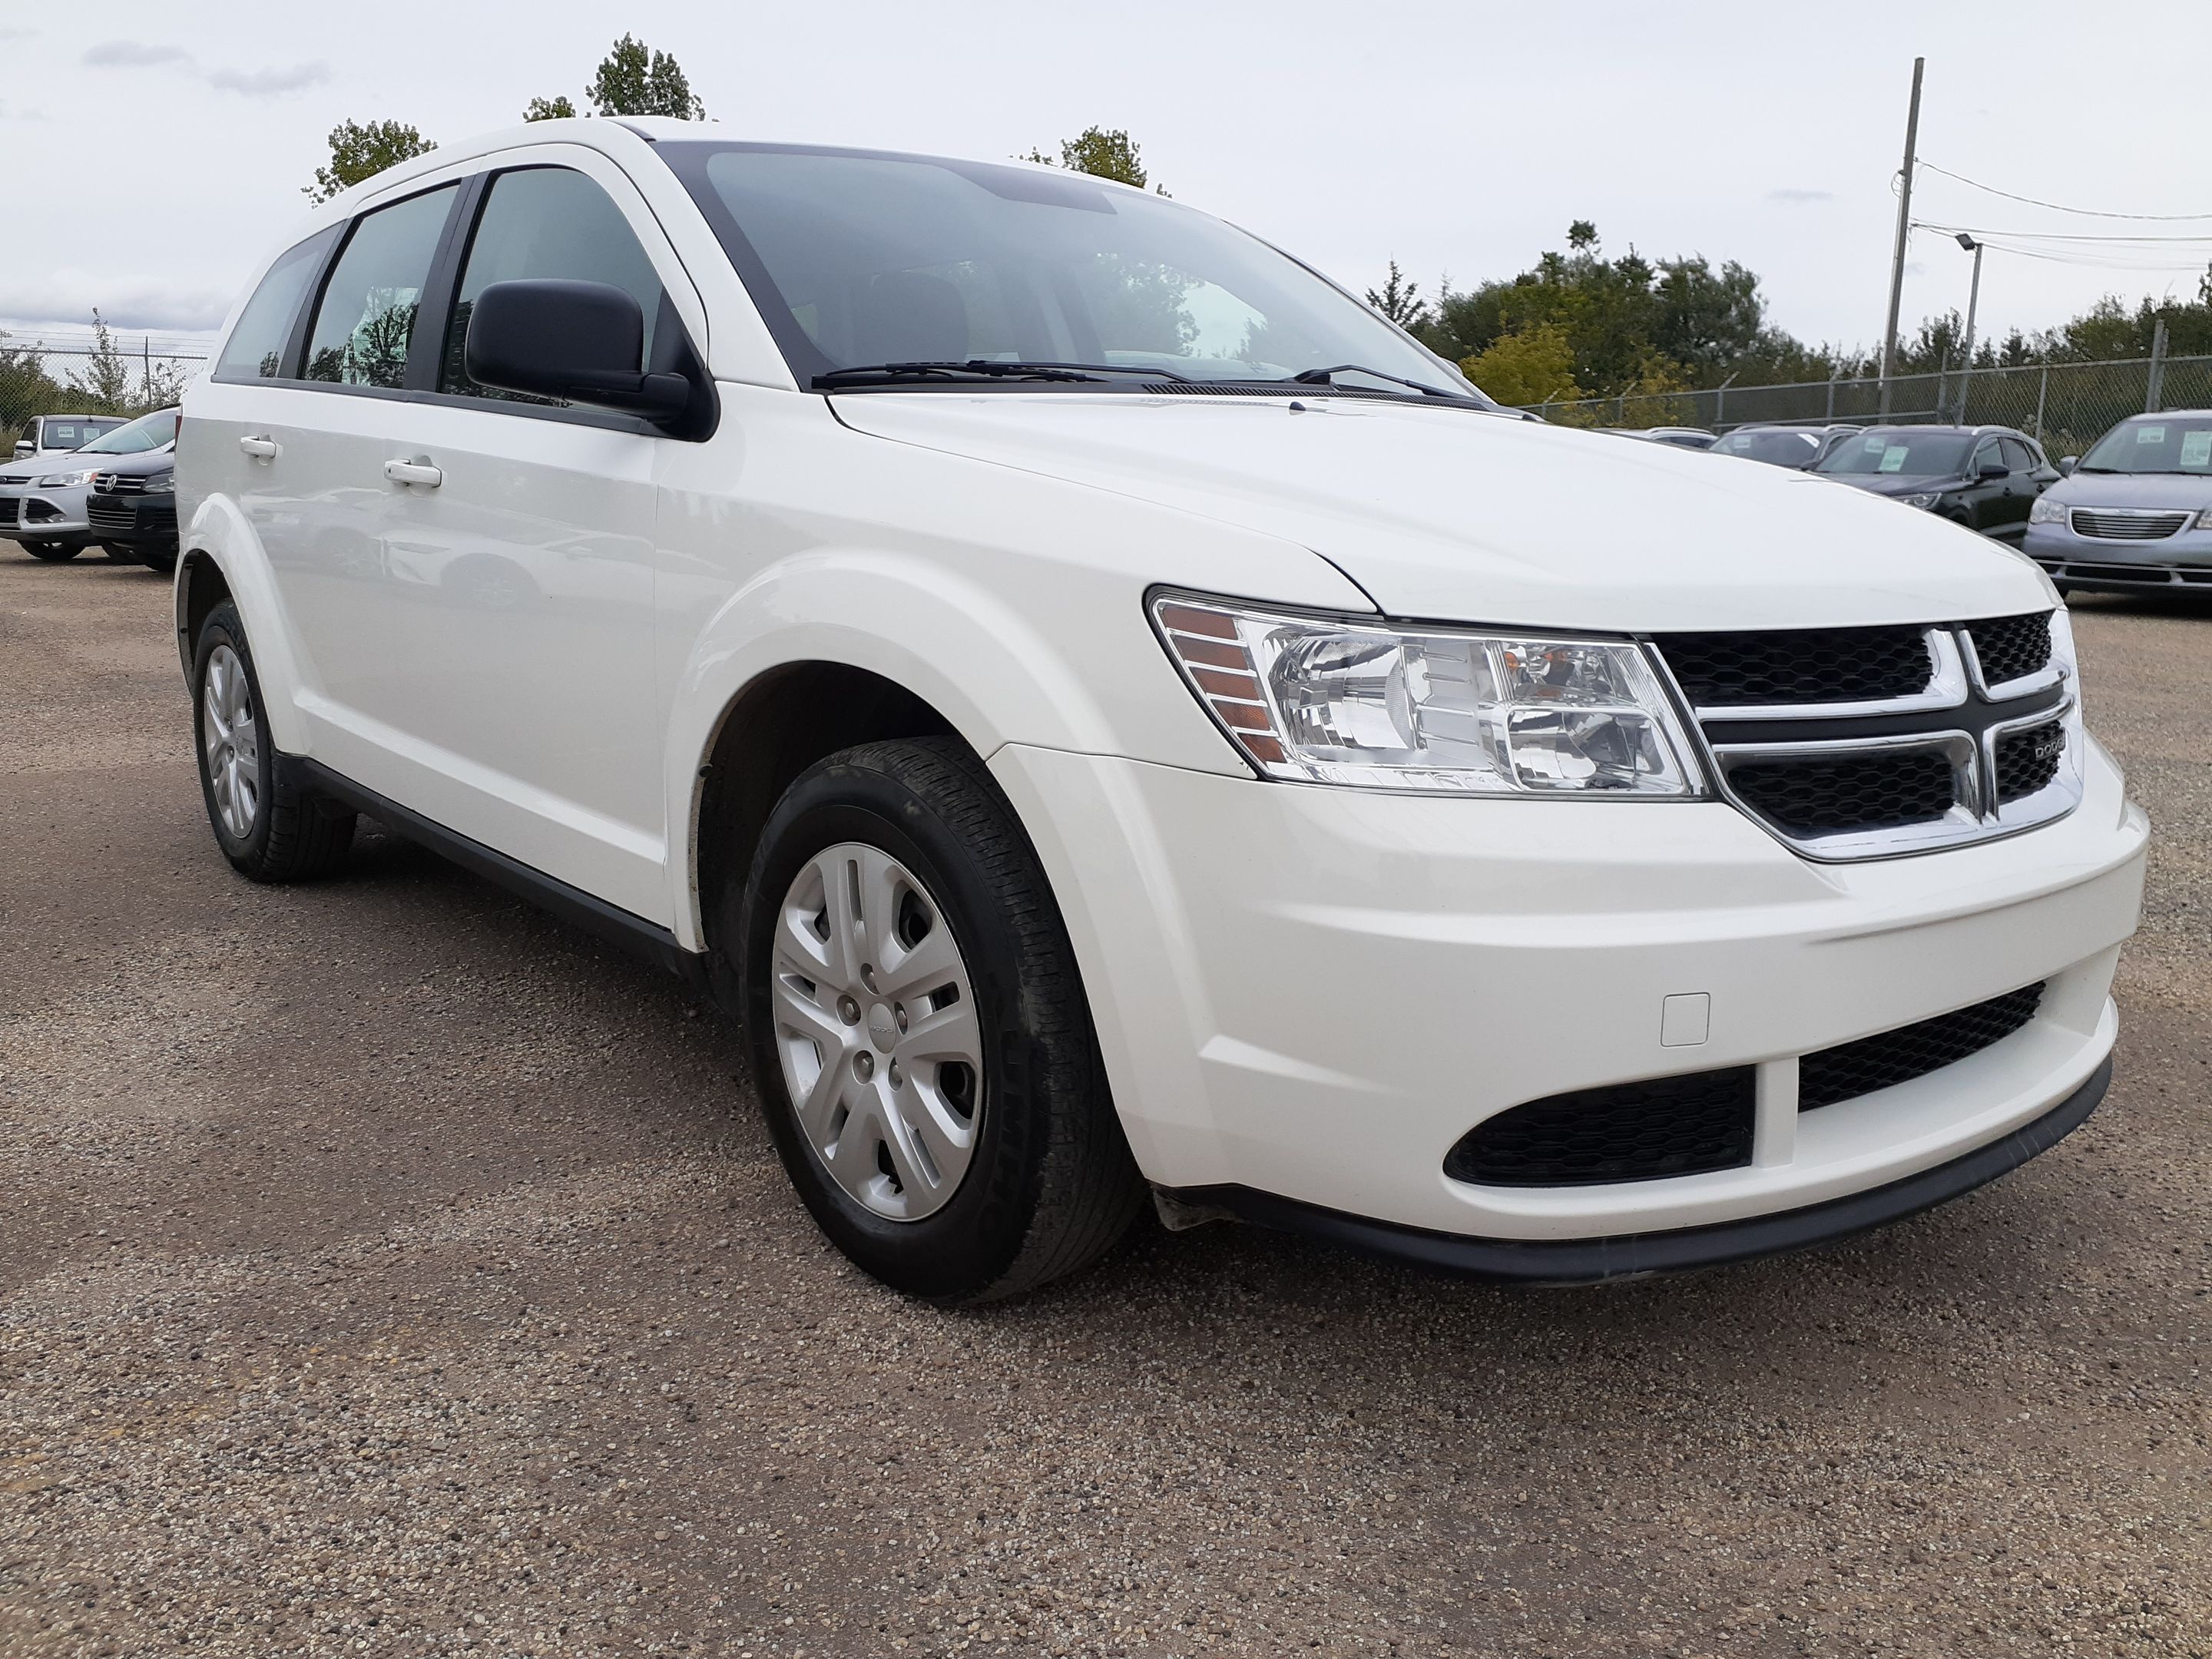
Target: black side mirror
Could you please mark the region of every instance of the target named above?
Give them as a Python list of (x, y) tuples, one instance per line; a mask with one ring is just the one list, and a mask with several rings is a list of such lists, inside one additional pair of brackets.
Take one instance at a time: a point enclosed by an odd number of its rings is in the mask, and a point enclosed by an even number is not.
[(2010, 471), (2002, 460), (1992, 459), (1982, 462), (1978, 467), (1977, 476), (1984, 481), (2001, 479), (2010, 477)]
[(468, 318), (464, 363), (470, 377), (481, 385), (514, 392), (628, 410), (657, 422), (674, 421), (688, 408), (693, 388), (683, 375), (641, 372), (644, 323), (641, 306), (630, 293), (608, 283), (534, 278), (490, 284), (478, 294)]
[(2056, 469), (2060, 477), (2070, 477), (2075, 471), (2078, 465), (2079, 457), (2068, 456), (2061, 459), (2056, 463)]

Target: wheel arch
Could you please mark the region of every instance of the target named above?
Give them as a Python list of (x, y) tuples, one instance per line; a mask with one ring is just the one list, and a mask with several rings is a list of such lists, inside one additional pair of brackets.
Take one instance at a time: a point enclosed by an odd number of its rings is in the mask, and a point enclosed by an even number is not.
[(309, 752), (305, 719), (296, 701), (302, 680), (288, 623), (265, 554), (252, 526), (228, 496), (212, 495), (200, 503), (181, 536), (175, 584), (175, 620), (181, 665), (189, 684), (199, 626), (215, 606), (228, 599), (236, 605), (245, 625), (271, 738), (282, 752), (297, 755)]

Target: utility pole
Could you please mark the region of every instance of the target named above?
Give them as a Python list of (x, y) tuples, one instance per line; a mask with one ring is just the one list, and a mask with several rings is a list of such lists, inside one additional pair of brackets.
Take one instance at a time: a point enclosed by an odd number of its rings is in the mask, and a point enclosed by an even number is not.
[(1892, 280), (1881, 356), (1880, 414), (1886, 420), (1891, 409), (1891, 380), (1899, 325), (1903, 273), (1910, 220), (1910, 205), (1915, 167), (1917, 129), (1924, 58), (1917, 57), (1914, 62), (1894, 241)]
[(1978, 292), (1984, 246), (1967, 233), (1958, 233), (1957, 240), (1961, 246), (1973, 253), (1972, 274), (1965, 334), (1965, 360), (1959, 396), (1957, 421), (1964, 425), (1966, 398), (1973, 371)]

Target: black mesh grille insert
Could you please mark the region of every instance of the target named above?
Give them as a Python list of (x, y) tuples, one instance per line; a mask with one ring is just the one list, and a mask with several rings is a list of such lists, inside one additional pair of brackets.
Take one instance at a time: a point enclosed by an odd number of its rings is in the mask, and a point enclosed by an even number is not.
[(1968, 1057), (2021, 1030), (2033, 1018), (2045, 986), (2039, 983), (1962, 1010), (1804, 1056), (1801, 1062), (1800, 1111), (1810, 1110), (1845, 1101), (1932, 1073)]
[(2039, 672), (2049, 665), (2051, 655), (2051, 613), (2044, 613), (1975, 622), (1966, 625), (1986, 684), (1993, 686)]
[(1834, 758), (1780, 758), (1740, 763), (1728, 771), (1729, 782), (1743, 802), (1783, 830), (1802, 836), (1893, 828), (1940, 819), (1955, 802), (1954, 770), (1947, 754), (1928, 749), (1849, 754)]
[(1480, 1184), (1518, 1186), (1578, 1185), (1654, 1179), (1745, 1166), (1751, 1160), (1755, 1114), (1753, 1068), (1745, 1066), (1561, 1094), (1510, 1109), (1477, 1126), (1452, 1146), (1443, 1170), (1452, 1179)]
[(14, 526), (18, 520), (20, 511), (20, 497), (0, 498), (0, 526)]
[(2039, 726), (2001, 735), (1995, 744), (1997, 794), (2001, 805), (2028, 796), (2046, 787), (2057, 776), (2066, 745), (2063, 721), (2053, 720)]
[(1711, 708), (1884, 701), (1911, 696), (1926, 690), (1934, 671), (1921, 628), (1905, 626), (1799, 630), (1783, 632), (1681, 634), (1662, 636), (1658, 643), (1683, 690), (1693, 706)]

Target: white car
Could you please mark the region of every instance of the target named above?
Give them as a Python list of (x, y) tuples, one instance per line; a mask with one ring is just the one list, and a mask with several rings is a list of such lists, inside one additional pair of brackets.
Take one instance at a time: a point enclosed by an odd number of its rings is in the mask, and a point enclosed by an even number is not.
[(545, 123), (436, 150), (326, 204), (271, 258), (184, 411), (176, 617), (215, 837), (234, 866), (264, 881), (333, 872), (363, 811), (707, 987), (748, 1025), (765, 1119), (801, 1196), (836, 1243), (889, 1284), (947, 1303), (1008, 1294), (1103, 1252), (1151, 1195), (1171, 1225), (1232, 1214), (1483, 1275), (1568, 1283), (1697, 1266), (1815, 1242), (1912, 1212), (2017, 1165), (2082, 1121), (2107, 1087), (2116, 955), (2137, 921), (2147, 825), (2083, 719), (2065, 611), (2027, 561), (1929, 516), (1777, 469), (1510, 419), (1376, 313), (1271, 246), (1182, 204), (1048, 167), (723, 140), (697, 125), (617, 119)]

